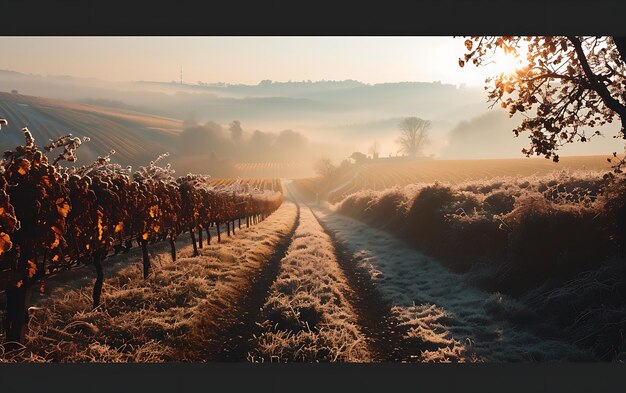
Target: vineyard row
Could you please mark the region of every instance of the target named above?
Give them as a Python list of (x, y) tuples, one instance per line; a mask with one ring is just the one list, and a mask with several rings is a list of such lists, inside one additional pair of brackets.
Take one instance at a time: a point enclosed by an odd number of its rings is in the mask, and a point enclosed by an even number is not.
[[(157, 165), (167, 154), (162, 155), (148, 165), (135, 171), (109, 162), (113, 151), (88, 166), (76, 167), (62, 166), (63, 162), (75, 163), (77, 148), (89, 139), (66, 135), (43, 147), (46, 152), (61, 151), (52, 162), (37, 146), (29, 130), (24, 127), (25, 144), (5, 152), (0, 163), (0, 290), (5, 290), (7, 302), (3, 325), (7, 343), (24, 342), (28, 320), (29, 287), (38, 283), (43, 293), (46, 277), (67, 270), (74, 264), (94, 264), (96, 275), (93, 296), (93, 307), (99, 306), (104, 277), (102, 263), (108, 255), (128, 252), (135, 242), (142, 249), (144, 278), (149, 277), (151, 268), (148, 244), (168, 240), (171, 246), (171, 257), (176, 260), (176, 238), (185, 232), (189, 232), (195, 256), (202, 245), (202, 232), (206, 231), (208, 243), (212, 238), (208, 227), (216, 227), (218, 243), (221, 239), (220, 226), (225, 224), (228, 235), (235, 230), (235, 221), (245, 219), (247, 226), (258, 222), (278, 208), (283, 200), (283, 188), (277, 179), (251, 183), (240, 180), (227, 183), (212, 184), (208, 176), (191, 174), (176, 178), (169, 164), (163, 167)], [(0, 125), (6, 125), (6, 120), (0, 119)]]

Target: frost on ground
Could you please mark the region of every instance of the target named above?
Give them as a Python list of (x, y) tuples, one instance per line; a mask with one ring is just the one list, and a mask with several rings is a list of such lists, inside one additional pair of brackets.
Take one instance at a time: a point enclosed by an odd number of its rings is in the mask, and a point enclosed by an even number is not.
[(560, 341), (557, 332), (551, 331), (535, 319), (531, 310), (503, 295), (486, 293), (473, 286), (462, 275), (454, 273), (436, 261), (422, 254), (388, 233), (378, 230), (356, 220), (332, 212), (327, 209), (318, 208), (315, 213), (335, 234), (339, 241), (343, 242), (355, 256), (362, 268), (367, 270), (384, 298), (393, 303), (392, 313), (395, 317), (398, 330), (403, 334), (403, 352), (412, 352), (406, 360), (429, 361), (512, 361), (589, 360), (589, 355), (576, 347)]
[(140, 253), (132, 263), (105, 280), (101, 307), (92, 310), (92, 280), (77, 289), (57, 288), (33, 310), (25, 349), (17, 354), (3, 354), (0, 350), (0, 361), (123, 362), (201, 361), (209, 360), (220, 343), (220, 334), (238, 318), (228, 311), (245, 295), (259, 269), (268, 261), (277, 245), (284, 241), (295, 221), (296, 209), (294, 203), (286, 202), (263, 222), (248, 228), (243, 228), (232, 237), (222, 236), (222, 243), (214, 243), (199, 250), (201, 256), (193, 257), (190, 245), (181, 249), (177, 261), (172, 263), (168, 250), (152, 255), (154, 272), (147, 280), (143, 280)]
[(280, 262), (280, 271), (262, 311), (264, 322), (260, 324), (260, 332), (255, 338), (256, 349), (248, 357), (252, 361), (284, 362), (288, 361), (321, 362), (366, 362), (372, 360), (365, 337), (357, 325), (357, 317), (348, 300), (349, 288), (345, 277), (339, 266), (331, 240), (319, 224), (309, 208), (301, 208), (300, 221), (286, 255)]

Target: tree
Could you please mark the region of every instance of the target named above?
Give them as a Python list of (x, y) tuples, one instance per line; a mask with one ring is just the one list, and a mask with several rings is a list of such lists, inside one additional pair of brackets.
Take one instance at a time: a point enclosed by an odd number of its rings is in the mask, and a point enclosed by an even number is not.
[(423, 146), (428, 143), (428, 134), (431, 124), (430, 120), (425, 120), (415, 117), (408, 117), (401, 121), (399, 125), (401, 132), (401, 136), (397, 141), (400, 145), (399, 151), (413, 157), (422, 153)]
[(236, 120), (234, 120), (234, 121), (230, 123), (229, 129), (231, 138), (235, 143), (240, 143), (243, 137), (243, 130), (241, 126), (240, 121)]
[(180, 153), (194, 155), (206, 154), (207, 150), (214, 148), (216, 146), (221, 146), (221, 153), (225, 150), (231, 151), (232, 145), (228, 139), (224, 136), (222, 126), (214, 122), (208, 122), (204, 125), (194, 125), (184, 128), (178, 139), (178, 148)]
[(328, 158), (320, 158), (315, 162), (314, 167), (315, 172), (321, 177), (326, 179), (332, 177), (336, 170), (336, 167), (332, 163), (332, 161)]
[(308, 141), (307, 138), (300, 133), (292, 130), (282, 130), (278, 135), (275, 141), (275, 145), (280, 148), (287, 150), (300, 149), (306, 145)]
[[(606, 37), (550, 36), (509, 37), (472, 37), (465, 40), (466, 54), (458, 61), (461, 68), (470, 61), (476, 66), (487, 64), (498, 51), (508, 56), (522, 56), (526, 59), (518, 69), (486, 79), (488, 98), (493, 106), (497, 104), (508, 110), (510, 117), (519, 112), (524, 116), (521, 124), (513, 130), (516, 136), (528, 132), (531, 145), (521, 151), (527, 156), (544, 156), (558, 162), (558, 149), (567, 143), (588, 141), (593, 137), (601, 134), (599, 127), (613, 122), (617, 116), (622, 123), (618, 138), (626, 139), (626, 37)], [(616, 166), (616, 171), (624, 163), (621, 159)]]
[(377, 159), (379, 157), (380, 151), (380, 143), (377, 141), (375, 141), (370, 147), (368, 152), (371, 154), (373, 159)]

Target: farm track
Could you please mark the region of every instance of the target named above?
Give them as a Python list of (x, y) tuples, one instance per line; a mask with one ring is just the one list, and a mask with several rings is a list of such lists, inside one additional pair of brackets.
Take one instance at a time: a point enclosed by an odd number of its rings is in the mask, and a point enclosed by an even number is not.
[(391, 312), (391, 303), (383, 299), (367, 272), (359, 268), (356, 260), (353, 255), (328, 226), (318, 218), (314, 211), (308, 207), (317, 221), (331, 239), (335, 250), (335, 254), (340, 267), (347, 279), (349, 284), (353, 291), (349, 295), (349, 299), (356, 313), (361, 329), (368, 339), (369, 347), (375, 362), (386, 362), (401, 361), (403, 357), (400, 352), (402, 338), (400, 334), (392, 329), (393, 323)]
[(294, 200), (297, 210), (294, 222), (289, 232), (284, 238), (282, 243), (278, 245), (269, 260), (257, 274), (247, 292), (243, 294), (238, 304), (229, 311), (238, 316), (234, 323), (224, 326), (219, 335), (220, 339), (215, 344), (220, 346), (213, 360), (224, 362), (238, 362), (245, 361), (250, 351), (251, 341), (257, 322), (260, 318), (260, 311), (266, 300), (271, 286), (277, 277), (280, 267), (280, 262), (284, 257), (291, 243), (294, 234), (300, 222), (300, 205)]
[[(401, 335), (392, 329), (391, 303), (383, 299), (380, 293), (375, 287), (368, 273), (359, 267), (353, 255), (344, 244), (339, 241), (333, 231), (329, 229), (327, 225), (318, 218), (313, 209), (304, 202), (297, 195), (297, 190), (292, 190), (290, 186), (285, 187), (298, 209), (297, 225), (299, 224), (300, 210), (304, 208), (308, 209), (326, 234), (330, 238), (339, 267), (345, 276), (351, 290), (346, 295), (350, 304), (355, 311), (359, 327), (365, 336), (374, 362), (390, 362), (402, 360), (401, 349)], [(280, 268), (280, 258), (276, 265), (276, 271), (272, 271), (272, 277), (276, 277)], [(298, 228), (295, 224), (291, 234)], [(258, 296), (264, 301), (267, 296)], [(291, 242), (287, 243), (284, 252)], [(269, 282), (268, 289), (272, 285)], [(260, 308), (264, 303), (260, 303)]]

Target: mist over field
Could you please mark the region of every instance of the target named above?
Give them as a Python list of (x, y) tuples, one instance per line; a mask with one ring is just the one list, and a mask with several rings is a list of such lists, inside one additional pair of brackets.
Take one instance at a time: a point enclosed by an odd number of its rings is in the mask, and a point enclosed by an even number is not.
[[(42, 76), (0, 70), (0, 91), (18, 90), (18, 95), (3, 97), (3, 103), (12, 98), (18, 104), (20, 95), (38, 96), (116, 110), (136, 112), (150, 116), (166, 117), (181, 122), (175, 127), (179, 136), (163, 139), (159, 146), (146, 147), (140, 156), (114, 158), (122, 164), (141, 165), (151, 156), (156, 156), (165, 149), (173, 154), (173, 159), (182, 171), (203, 172), (209, 164), (218, 175), (232, 175), (234, 166), (240, 163), (287, 161), (298, 163), (302, 175), (310, 175), (312, 163), (321, 157), (326, 157), (338, 163), (355, 151), (366, 152), (374, 142), (379, 141), (381, 158), (398, 155), (398, 124), (405, 117), (414, 116), (431, 120), (430, 143), (424, 147), (424, 155), (442, 159), (492, 158), (519, 158), (521, 149), (529, 144), (526, 135), (516, 138), (511, 131), (520, 120), (516, 117), (511, 119), (502, 111), (489, 109), (483, 88), (439, 83), (415, 82), (368, 84), (353, 80), (331, 81), (276, 82), (264, 80), (255, 85), (198, 82), (194, 83), (139, 81), (116, 82), (67, 76)], [(612, 138), (619, 127), (605, 127), (605, 135), (594, 138), (588, 144), (565, 146), (561, 155), (605, 154), (621, 150), (621, 145)], [(76, 136), (89, 131), (88, 123), (58, 124), (47, 134), (73, 132)], [(90, 160), (107, 152), (106, 147), (93, 146), (85, 159)], [(240, 122), (241, 134), (235, 139), (231, 138), (230, 125), (235, 120)], [(18, 120), (9, 125), (18, 128), (22, 126)], [(32, 128), (33, 135), (38, 138), (40, 130)], [(123, 137), (124, 129), (114, 131)]]

